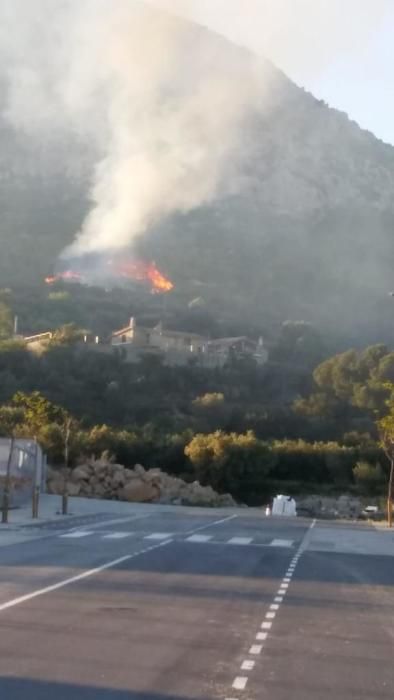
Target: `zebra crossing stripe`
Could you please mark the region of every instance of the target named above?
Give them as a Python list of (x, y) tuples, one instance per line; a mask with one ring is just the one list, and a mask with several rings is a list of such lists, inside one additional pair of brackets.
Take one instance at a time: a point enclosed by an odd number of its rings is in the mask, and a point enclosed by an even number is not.
[(60, 535), (60, 538), (69, 539), (76, 539), (86, 537), (95, 534), (93, 531), (85, 531), (79, 530), (81, 531), (75, 531), (67, 533)]
[(284, 547), (291, 548), (293, 544), (293, 540), (277, 539), (273, 539), (270, 544), (270, 546), (275, 547)]

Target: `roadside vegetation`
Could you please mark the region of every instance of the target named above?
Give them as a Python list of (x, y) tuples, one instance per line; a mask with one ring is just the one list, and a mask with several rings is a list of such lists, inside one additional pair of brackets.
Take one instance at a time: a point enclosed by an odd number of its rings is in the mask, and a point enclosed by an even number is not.
[(223, 369), (209, 370), (196, 366), (166, 367), (156, 358), (144, 356), (138, 364), (127, 364), (119, 354), (100, 354), (81, 347), (79, 329), (71, 325), (60, 327), (43, 353), (33, 353), (21, 341), (12, 339), (11, 316), (5, 303), (0, 307), (0, 435), (33, 435), (41, 442), (52, 465), (75, 464), (84, 456), (98, 456), (105, 450), (127, 467), (139, 463), (147, 467), (156, 467), (190, 481), (197, 480), (248, 504), (262, 504), (275, 492), (332, 494), (346, 491), (366, 497), (381, 497), (386, 493), (394, 442), (394, 354), (381, 344), (359, 351), (351, 350), (318, 362), (322, 349), (316, 334), (301, 324), (288, 324), (279, 337), (266, 366), (258, 367), (251, 360), (234, 359)]

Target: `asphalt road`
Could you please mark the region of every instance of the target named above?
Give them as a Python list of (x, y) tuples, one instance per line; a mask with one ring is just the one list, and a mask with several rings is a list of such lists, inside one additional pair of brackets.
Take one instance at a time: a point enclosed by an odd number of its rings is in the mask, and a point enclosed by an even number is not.
[(153, 509), (148, 515), (83, 524), (70, 531), (43, 533), (27, 542), (0, 547), (0, 700), (265, 700), (392, 699), (394, 692), (394, 666), (392, 659), (394, 636), (394, 535), (360, 528), (325, 527), (310, 521), (252, 517), (245, 511), (230, 515), (159, 513)]

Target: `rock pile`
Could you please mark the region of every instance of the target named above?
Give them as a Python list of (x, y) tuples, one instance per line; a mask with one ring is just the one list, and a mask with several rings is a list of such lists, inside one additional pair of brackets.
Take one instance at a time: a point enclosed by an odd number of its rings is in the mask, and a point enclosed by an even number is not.
[(334, 497), (325, 497), (314, 495), (296, 498), (298, 515), (307, 515), (320, 518), (330, 518), (351, 519), (358, 518), (363, 508), (362, 502), (358, 498), (344, 494), (336, 498)]
[(98, 460), (91, 460), (73, 469), (48, 470), (47, 487), (48, 493), (61, 495), (64, 491), (66, 481), (67, 491), (70, 496), (76, 496), (133, 502), (148, 502), (166, 504), (217, 507), (229, 507), (237, 505), (229, 494), (220, 495), (209, 486), (204, 487), (197, 481), (188, 484), (182, 479), (173, 477), (158, 469), (150, 469), (146, 470), (140, 465), (136, 465), (132, 470), (103, 458)]

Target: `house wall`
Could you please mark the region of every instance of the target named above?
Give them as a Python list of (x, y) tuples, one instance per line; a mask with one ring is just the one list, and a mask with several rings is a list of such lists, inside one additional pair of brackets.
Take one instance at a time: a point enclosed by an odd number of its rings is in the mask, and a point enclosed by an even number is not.
[(150, 344), (150, 334), (148, 329), (135, 327), (127, 329), (124, 333), (119, 335), (113, 336), (111, 341), (112, 345), (121, 345), (126, 343), (130, 343), (138, 347), (145, 346)]
[(177, 334), (156, 329), (152, 329), (151, 335), (149, 344), (158, 347), (164, 351), (174, 350), (191, 352), (195, 352), (204, 347), (207, 341), (204, 338), (187, 334)]

